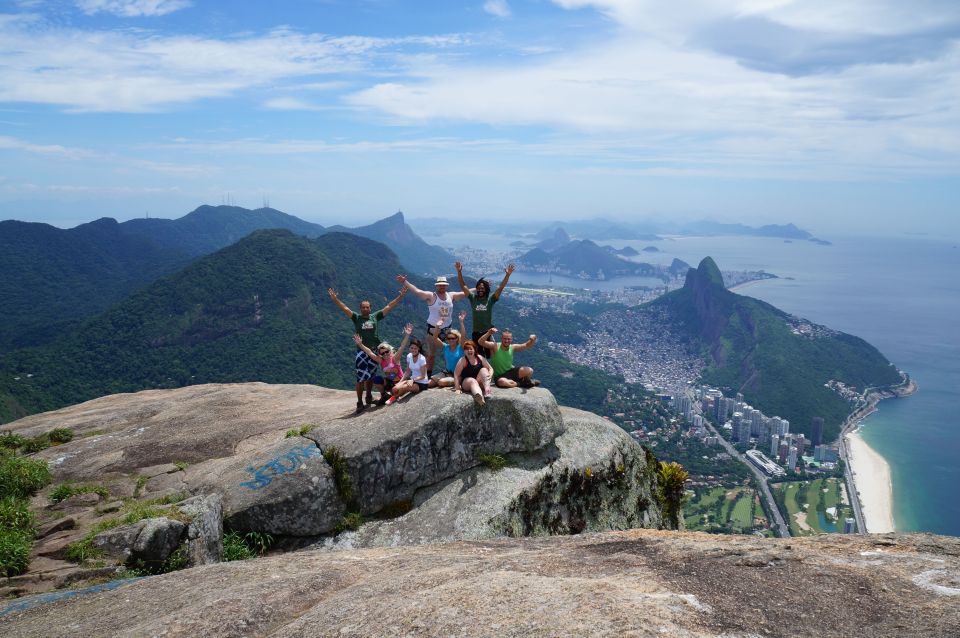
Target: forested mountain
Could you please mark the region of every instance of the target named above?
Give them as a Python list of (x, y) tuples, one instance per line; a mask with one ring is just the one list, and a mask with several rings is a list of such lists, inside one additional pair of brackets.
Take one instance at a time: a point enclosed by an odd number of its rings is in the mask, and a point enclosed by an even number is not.
[(704, 382), (724, 389), (728, 396), (742, 391), (746, 400), (769, 416), (778, 415), (791, 421), (791, 431), (808, 433), (812, 416), (825, 418), (825, 434), (830, 440), (838, 434), (840, 425), (852, 408), (839, 394), (824, 386), (829, 380), (837, 380), (860, 391), (867, 387), (895, 384), (901, 380), (898, 372), (882, 354), (862, 339), (793, 317), (764, 302), (728, 291), (724, 286), (722, 276), (715, 262), (708, 257), (695, 269), (689, 269), (684, 288), (667, 294), (651, 303), (667, 311), (673, 321), (701, 344), (708, 362), (703, 378)]
[(119, 224), (123, 233), (130, 237), (141, 237), (195, 257), (206, 255), (237, 242), (256, 230), (269, 229), (285, 229), (306, 237), (316, 237), (326, 232), (324, 227), (268, 207), (252, 210), (234, 206), (217, 206), (203, 205), (186, 215), (176, 219), (136, 218)]
[[(275, 383), (314, 383), (330, 387), (348, 388), (354, 385), (352, 324), (330, 300), (326, 289), (333, 286), (349, 306), (357, 310), (360, 300), (369, 299), (377, 310), (399, 292), (395, 275), (403, 270), (397, 256), (382, 244), (346, 233), (330, 233), (311, 240), (283, 230), (264, 230), (194, 262), (181, 271), (162, 278), (56, 340), (39, 347), (22, 349), (0, 356), (0, 422), (113, 393), (213, 382), (261, 381)], [(539, 346), (517, 358), (537, 367), (537, 374), (563, 403), (588, 408), (601, 404), (615, 379), (602, 373), (577, 366)], [(570, 339), (570, 320), (545, 312), (522, 318), (507, 302), (497, 306), (497, 324), (513, 327), (519, 337), (547, 331)], [(381, 336), (397, 345), (405, 322), (416, 325), (415, 335), (423, 337), (426, 306), (410, 294), (384, 322)], [(430, 289), (430, 280), (416, 279), (418, 287)]]
[(66, 230), (45, 224), (10, 221), (0, 222), (0, 297), (3, 301), (3, 319), (0, 323), (0, 352), (14, 348), (42, 343), (75, 326), (79, 320), (101, 311), (140, 287), (185, 265), (191, 258), (186, 252), (144, 237), (127, 235), (114, 219), (105, 218)]
[[(0, 324), (0, 351), (40, 345), (68, 331), (82, 320), (105, 310), (138, 289), (164, 275), (173, 273), (197, 258), (230, 245), (257, 230), (279, 228), (306, 237), (317, 237), (329, 231), (323, 227), (271, 208), (250, 210), (234, 206), (202, 206), (178, 219), (141, 218), (119, 223), (109, 217), (65, 230), (44, 224), (9, 221), (0, 222), (0, 298), (5, 301), (5, 319)], [(453, 257), (440, 248), (426, 244), (404, 224), (402, 214), (398, 214), (356, 230), (338, 227), (348, 232), (386, 243), (403, 256), (403, 270), (410, 269), (411, 273), (452, 271)]]

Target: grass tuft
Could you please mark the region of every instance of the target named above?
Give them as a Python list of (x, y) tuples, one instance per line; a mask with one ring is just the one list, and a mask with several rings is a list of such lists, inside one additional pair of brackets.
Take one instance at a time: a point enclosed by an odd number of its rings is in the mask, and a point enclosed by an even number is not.
[(95, 493), (99, 495), (104, 499), (109, 497), (109, 492), (108, 488), (102, 485), (86, 484), (76, 484), (67, 482), (57, 486), (50, 492), (49, 496), (50, 502), (57, 503), (77, 494), (91, 493)]
[(498, 471), (509, 465), (508, 459), (502, 455), (498, 454), (480, 454), (478, 458), (481, 464), (494, 471)]

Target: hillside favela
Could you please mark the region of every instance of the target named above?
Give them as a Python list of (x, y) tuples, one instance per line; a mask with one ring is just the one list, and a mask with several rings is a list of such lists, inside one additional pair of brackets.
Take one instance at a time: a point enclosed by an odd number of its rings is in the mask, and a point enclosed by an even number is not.
[(383, 0), (253, 3), (188, 0), (17, 0), (0, 9), (0, 636), (519, 637), (523, 636), (832, 637), (960, 637), (960, 217), (960, 4), (933, 0), (802, 0), (654, 3), (643, 0)]

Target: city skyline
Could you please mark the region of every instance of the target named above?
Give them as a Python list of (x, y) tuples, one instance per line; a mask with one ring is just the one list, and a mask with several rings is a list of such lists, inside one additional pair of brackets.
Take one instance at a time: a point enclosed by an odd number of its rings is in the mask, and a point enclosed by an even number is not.
[(323, 225), (349, 218), (365, 224), (402, 208), (410, 217), (467, 216), (497, 220), (606, 218), (796, 224), (816, 234), (917, 232), (960, 238), (960, 223), (949, 214), (960, 204), (960, 121), (955, 102), (960, 79), (960, 6), (936, 0), (913, 3), (843, 1), (741, 0), (721, 6), (702, 0), (666, 8), (643, 0), (573, 0), (399, 3), (391, 0), (278, 2), (266, 7), (183, 0), (18, 0), (0, 8), (0, 60), (6, 80), (0, 90), (0, 199), (2, 217), (71, 226), (100, 217), (179, 217), (200, 205), (229, 201), (254, 209), (268, 199), (273, 207)]

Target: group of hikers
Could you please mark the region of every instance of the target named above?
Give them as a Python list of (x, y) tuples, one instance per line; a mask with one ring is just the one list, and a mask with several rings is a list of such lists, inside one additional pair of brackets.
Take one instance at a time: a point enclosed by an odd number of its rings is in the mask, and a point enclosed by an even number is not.
[[(374, 314), (369, 301), (361, 301), (359, 314), (342, 302), (333, 288), (327, 289), (331, 299), (354, 323), (357, 413), (373, 404), (372, 389), (376, 385), (380, 392), (379, 405), (391, 405), (404, 394), (421, 392), (429, 388), (453, 388), (456, 393), (469, 392), (477, 404), (483, 406), (494, 385), (503, 388), (532, 387), (540, 384), (533, 377), (533, 369), (527, 366), (515, 367), (513, 361), (514, 353), (530, 348), (537, 342), (537, 335), (530, 335), (524, 343), (514, 344), (510, 330), (498, 331), (493, 322), (493, 307), (500, 297), (514, 269), (514, 264), (508, 265), (498, 288), (491, 294), (489, 282), (480, 277), (472, 290), (463, 278), (462, 265), (458, 260), (455, 265), (460, 292), (448, 292), (449, 284), (445, 276), (437, 277), (432, 292), (419, 289), (402, 274), (395, 279), (402, 285), (398, 296)], [(407, 323), (400, 345), (395, 349), (378, 335), (379, 324), (409, 291), (426, 303), (429, 313), (426, 326), (426, 348), (421, 340), (413, 337), (414, 325)], [(464, 340), (466, 311), (459, 311), (459, 331), (452, 326), (454, 302), (466, 298), (472, 310), (471, 338)], [(403, 369), (403, 352), (409, 348)], [(492, 339), (499, 332), (500, 343)]]

